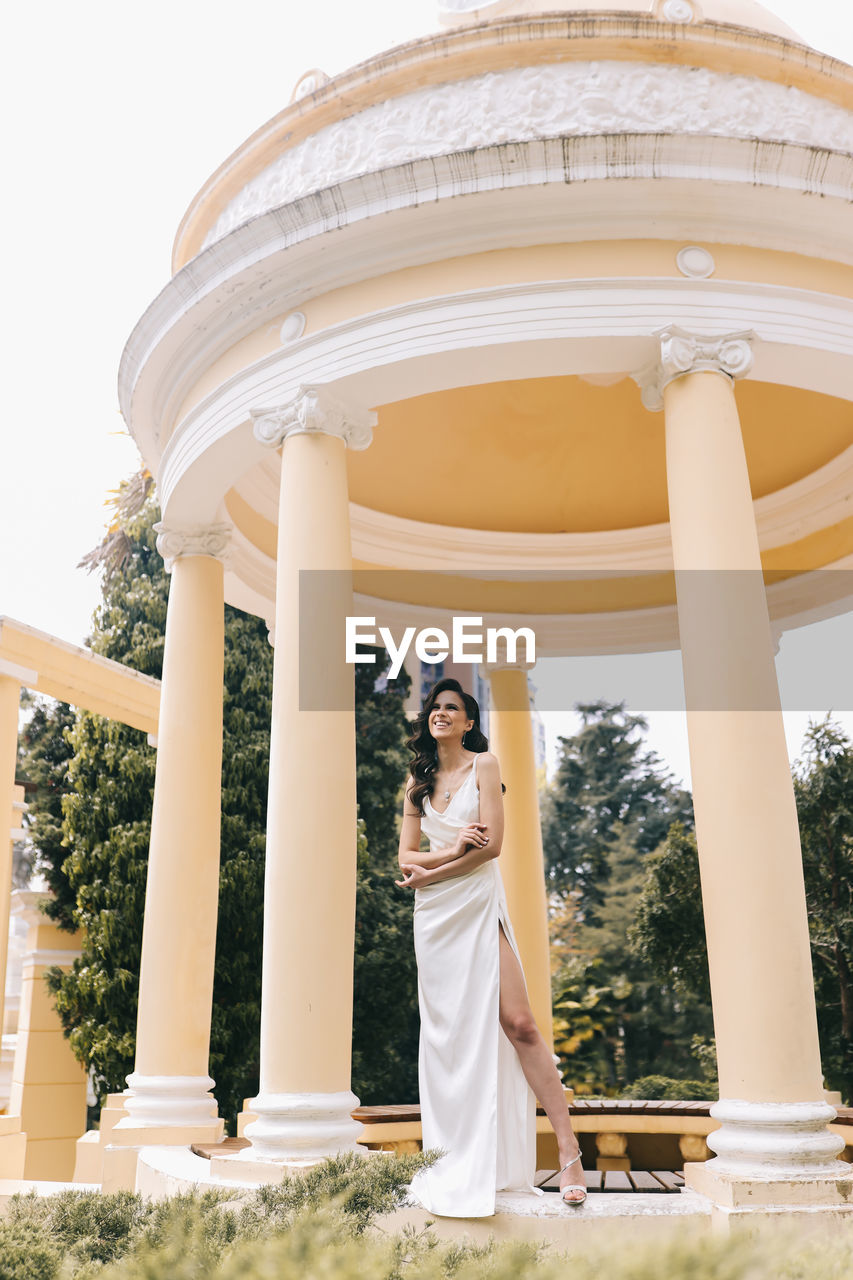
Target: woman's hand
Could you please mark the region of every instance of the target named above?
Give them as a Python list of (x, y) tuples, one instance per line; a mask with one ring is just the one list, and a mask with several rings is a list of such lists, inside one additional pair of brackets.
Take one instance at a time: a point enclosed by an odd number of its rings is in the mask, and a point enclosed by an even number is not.
[(396, 886), (415, 889), (424, 887), (432, 882), (430, 878), (430, 872), (426, 869), (420, 866), (412, 864), (404, 864), (400, 867), (404, 877), (402, 880), (395, 880)]
[(486, 824), (479, 822), (473, 822), (460, 829), (453, 849), (455, 857), (462, 857), (470, 847), (479, 848), (486, 848), (490, 838), (485, 833)]

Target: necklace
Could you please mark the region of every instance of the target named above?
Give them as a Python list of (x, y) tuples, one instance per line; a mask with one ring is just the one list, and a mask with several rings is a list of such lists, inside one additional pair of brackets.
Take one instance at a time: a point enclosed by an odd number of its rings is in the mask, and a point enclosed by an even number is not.
[[(443, 796), (446, 801), (449, 801), (451, 797), (451, 792), (449, 788), (444, 791)], [(462, 770), (457, 770), (453, 777), (457, 776)], [(470, 767), (470, 764), (465, 766), (466, 769)]]

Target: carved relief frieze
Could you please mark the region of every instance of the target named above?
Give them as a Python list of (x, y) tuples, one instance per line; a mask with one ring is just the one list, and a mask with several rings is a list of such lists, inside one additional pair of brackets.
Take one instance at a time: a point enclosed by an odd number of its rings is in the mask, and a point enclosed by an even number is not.
[(204, 243), (212, 243), (252, 217), (348, 178), (437, 155), (506, 143), (549, 138), (620, 134), (695, 134), (791, 143), (841, 152), (853, 152), (853, 112), (789, 86), (742, 75), (725, 74), (701, 68), (603, 60), (599, 62), (550, 64), (515, 68), (427, 88), (382, 102), (330, 125), (283, 153), (242, 189), (226, 207)]

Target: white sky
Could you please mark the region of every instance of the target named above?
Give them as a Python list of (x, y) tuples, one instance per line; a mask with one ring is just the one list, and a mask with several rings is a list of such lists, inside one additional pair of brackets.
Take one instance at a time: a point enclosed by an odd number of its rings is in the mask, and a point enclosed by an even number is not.
[[(243, 0), (238, 4), (216, 0), (45, 0), (38, 4), (19, 0), (5, 9), (1, 87), (5, 132), (6, 195), (2, 211), (5, 256), (2, 320), (7, 361), (4, 379), (3, 467), (0, 471), (0, 612), (73, 641), (84, 640), (99, 586), (74, 565), (102, 537), (105, 494), (137, 466), (137, 451), (124, 432), (115, 389), (120, 350), (136, 321), (168, 278), (171, 242), (184, 211), (201, 184), (236, 146), (286, 104), (298, 76), (315, 65), (333, 74), (379, 50), (435, 28), (433, 0)], [(775, 0), (772, 9), (814, 46), (853, 64), (853, 11), (840, 0)], [(677, 712), (653, 715), (651, 742), (682, 778), (688, 770), (682, 718)], [(549, 739), (572, 729), (571, 717), (548, 718)], [(805, 718), (790, 732), (797, 751)]]

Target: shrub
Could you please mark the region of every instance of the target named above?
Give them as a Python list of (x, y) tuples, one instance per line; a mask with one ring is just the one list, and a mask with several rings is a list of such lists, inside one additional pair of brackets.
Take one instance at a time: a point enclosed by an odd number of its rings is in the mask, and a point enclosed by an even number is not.
[(0, 1280), (56, 1280), (62, 1260), (62, 1249), (43, 1234), (34, 1222), (0, 1221)]
[(661, 1075), (653, 1074), (638, 1078), (622, 1091), (622, 1096), (627, 1099), (666, 1100), (716, 1100), (718, 1093), (717, 1087), (706, 1080), (684, 1079), (677, 1079)]
[(65, 1191), (53, 1196), (41, 1198), (34, 1194), (13, 1196), (8, 1210), (7, 1225), (35, 1229), (65, 1254), (70, 1254), (75, 1262), (82, 1264), (87, 1262), (106, 1263), (125, 1252), (130, 1241), (136, 1236), (152, 1211), (139, 1196), (127, 1191), (106, 1195), (95, 1192)]
[(656, 1280), (689, 1276), (691, 1280), (846, 1280), (853, 1272), (853, 1234), (827, 1231), (805, 1237), (776, 1224), (766, 1233), (738, 1232), (730, 1236), (679, 1229), (644, 1243), (607, 1229), (570, 1235), (570, 1253), (528, 1243), (475, 1245), (443, 1242), (430, 1228), (393, 1233), (368, 1228), (376, 1216), (401, 1203), (405, 1184), (424, 1162), (423, 1156), (366, 1160), (347, 1155), (275, 1187), (262, 1188), (236, 1204), (228, 1191), (181, 1195), (155, 1204), (132, 1194), (63, 1193), (53, 1198), (15, 1197), (0, 1225), (0, 1280), (522, 1280)]
[(403, 1203), (406, 1189), (417, 1171), (432, 1164), (439, 1158), (438, 1153), (429, 1152), (395, 1156), (364, 1157), (349, 1153), (327, 1160), (323, 1164), (278, 1184), (260, 1187), (241, 1215), (241, 1224), (248, 1224), (259, 1219), (280, 1226), (291, 1223), (298, 1212), (330, 1205), (339, 1211), (353, 1232), (360, 1235), (377, 1216), (388, 1213)]

